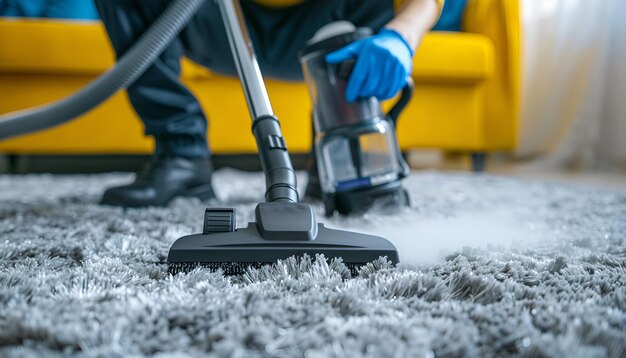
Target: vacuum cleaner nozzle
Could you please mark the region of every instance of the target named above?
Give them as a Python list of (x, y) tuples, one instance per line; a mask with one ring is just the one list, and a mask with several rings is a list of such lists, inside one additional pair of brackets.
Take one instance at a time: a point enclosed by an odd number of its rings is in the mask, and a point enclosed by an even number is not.
[(341, 258), (354, 276), (358, 274), (359, 268), (384, 256), (393, 264), (398, 264), (398, 254), (396, 248), (386, 239), (375, 236), (327, 228), (322, 223), (317, 223), (311, 207), (305, 203), (260, 203), (256, 208), (256, 222), (249, 223), (246, 228), (236, 229), (235, 220), (235, 209), (206, 209), (203, 233), (180, 238), (172, 245), (167, 259), (170, 273), (188, 272), (198, 267), (204, 267), (215, 271), (221, 270), (228, 275), (244, 274), (248, 267), (258, 268), (292, 256), (300, 257), (307, 255), (314, 257), (318, 254), (322, 254), (328, 259)]

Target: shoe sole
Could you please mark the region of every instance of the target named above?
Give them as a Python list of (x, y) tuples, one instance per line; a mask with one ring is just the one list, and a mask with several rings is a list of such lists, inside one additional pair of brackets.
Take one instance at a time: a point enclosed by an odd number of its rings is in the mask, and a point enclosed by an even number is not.
[(205, 184), (203, 185), (197, 186), (189, 189), (180, 195), (182, 197), (190, 197), (197, 198), (203, 201), (206, 201), (215, 198), (215, 194), (213, 189), (212, 184)]
[(205, 184), (203, 185), (197, 186), (189, 189), (176, 196), (169, 199), (164, 202), (159, 203), (155, 203), (151, 205), (134, 204), (130, 204), (130, 206), (127, 202), (119, 201), (114, 199), (106, 202), (100, 202), (100, 205), (110, 206), (114, 206), (126, 208), (135, 208), (158, 207), (165, 207), (169, 205), (169, 203), (177, 197), (196, 198), (202, 201), (207, 201), (215, 198), (214, 190), (211, 184)]

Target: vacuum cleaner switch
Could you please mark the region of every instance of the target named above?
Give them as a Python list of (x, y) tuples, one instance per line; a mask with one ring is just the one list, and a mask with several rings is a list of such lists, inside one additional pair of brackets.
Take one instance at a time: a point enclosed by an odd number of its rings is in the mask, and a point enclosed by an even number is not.
[(205, 211), (204, 223), (203, 228), (203, 234), (208, 235), (216, 233), (228, 232), (232, 232), (236, 230), (236, 212), (234, 208), (207, 208)]

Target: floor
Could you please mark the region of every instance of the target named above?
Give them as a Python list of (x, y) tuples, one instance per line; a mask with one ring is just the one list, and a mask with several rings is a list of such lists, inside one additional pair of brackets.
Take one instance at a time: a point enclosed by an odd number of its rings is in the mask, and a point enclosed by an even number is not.
[[(546, 182), (568, 184), (586, 188), (603, 189), (626, 193), (626, 167), (620, 168), (597, 170), (563, 170), (539, 168), (531, 161), (513, 160), (506, 157), (496, 157), (489, 160), (487, 164), (487, 173), (495, 175)], [(471, 168), (469, 156), (462, 154), (449, 154), (445, 155), (438, 151), (423, 150), (411, 152), (408, 156), (409, 162), (415, 170), (433, 170), (445, 172), (468, 172)]]
[[(397, 245), (402, 265), (393, 268), (383, 259), (366, 266), (356, 278), (348, 279), (344, 264), (319, 259), (288, 260), (232, 278), (203, 269), (176, 276), (168, 275), (166, 260), (169, 247), (178, 237), (199, 231), (205, 206), (236, 207), (240, 227), (253, 218), (255, 203), (263, 198), (263, 174), (221, 169), (214, 178), (219, 200), (210, 204), (180, 199), (167, 208), (124, 210), (96, 205), (103, 188), (131, 180), (130, 174), (78, 175), (0, 175), (0, 356), (149, 356), (161, 353), (166, 356), (308, 357), (467, 356), (523, 356), (622, 357), (626, 355), (626, 195), (606, 190), (489, 175), (416, 171), (405, 182), (413, 203), (411, 208), (393, 212), (375, 211), (361, 217), (321, 219), (329, 226), (384, 236)], [(323, 207), (316, 202), (314, 209), (319, 215)]]
[(569, 184), (589, 188), (596, 188), (619, 192), (626, 193), (626, 173), (608, 171), (594, 172), (541, 172), (524, 171), (510, 172), (504, 171), (499, 173), (496, 170), (495, 173), (513, 177), (546, 182)]

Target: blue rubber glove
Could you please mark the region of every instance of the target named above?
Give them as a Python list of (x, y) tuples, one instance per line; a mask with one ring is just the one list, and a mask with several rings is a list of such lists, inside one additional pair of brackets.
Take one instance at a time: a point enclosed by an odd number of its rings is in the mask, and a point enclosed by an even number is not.
[(326, 61), (331, 64), (337, 64), (356, 57), (356, 62), (347, 84), (346, 91), (346, 98), (349, 103), (361, 98), (368, 98), (373, 96), (381, 100), (389, 99), (405, 86), (409, 75), (412, 71), (412, 63), (413, 51), (402, 35), (392, 29), (382, 29), (378, 34), (352, 43), (339, 50), (326, 55)]

